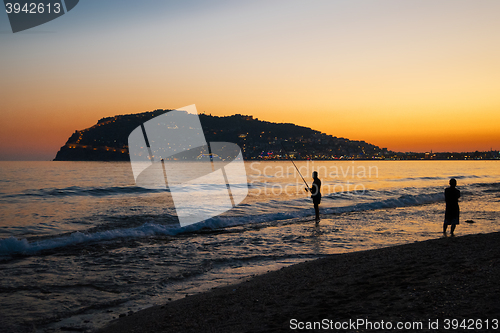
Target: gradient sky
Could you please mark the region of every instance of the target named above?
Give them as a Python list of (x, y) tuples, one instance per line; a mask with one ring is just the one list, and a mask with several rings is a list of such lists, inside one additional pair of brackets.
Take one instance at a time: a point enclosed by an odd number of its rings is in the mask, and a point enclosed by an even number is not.
[(195, 103), (199, 111), (215, 115), (250, 114), (263, 120), (296, 123), (336, 136), (365, 141), (396, 151), (451, 151), (500, 150), (500, 6), (500, 1), (418, 0), (238, 1), (183, 1), (82, 0), (71, 12), (55, 20), (24, 32), (12, 34), (5, 11), (0, 13), (0, 160), (26, 159), (33, 160), (51, 160), (73, 132), (93, 125), (102, 117), (161, 109), (172, 109)]

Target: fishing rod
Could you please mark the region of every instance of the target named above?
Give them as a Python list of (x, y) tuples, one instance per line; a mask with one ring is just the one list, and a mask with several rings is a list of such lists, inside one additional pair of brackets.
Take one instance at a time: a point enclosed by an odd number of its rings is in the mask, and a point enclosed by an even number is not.
[(287, 151), (282, 142), (281, 141), (281, 145), (286, 154), (287, 158), (291, 161), (298, 173), (304, 182), (309, 192), (312, 193), (311, 190), (308, 185), (304, 178), (297, 167), (293, 161), (290, 157)]

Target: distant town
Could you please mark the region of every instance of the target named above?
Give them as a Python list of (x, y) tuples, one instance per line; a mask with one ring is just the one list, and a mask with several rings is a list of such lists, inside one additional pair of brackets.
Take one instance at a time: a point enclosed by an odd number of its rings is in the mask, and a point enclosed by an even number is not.
[(487, 151), (463, 152), (459, 153), (455, 152), (439, 152), (435, 153), (431, 152), (421, 153), (407, 152), (389, 153), (383, 158), (389, 160), (500, 160), (500, 151), (492, 151)]
[[(289, 123), (274, 123), (260, 120), (252, 116), (237, 114), (231, 116), (219, 117), (200, 113), (199, 117), (207, 142), (223, 141), (236, 143), (242, 148), (244, 160), (283, 160), (289, 158), (300, 160), (496, 160), (500, 159), (500, 151), (470, 152), (427, 152), (423, 153), (407, 152), (394, 152), (363, 141), (356, 141), (325, 134), (315, 130)], [(156, 111), (110, 117), (100, 119), (94, 126), (83, 130), (76, 130), (58, 152), (54, 160), (59, 161), (129, 161), (128, 142), (128, 136), (137, 127), (143, 123), (170, 110), (154, 110)], [(288, 152), (288, 157), (283, 148)]]
[[(430, 152), (421, 153), (415, 152), (394, 152), (388, 151), (381, 154), (377, 153), (371, 155), (367, 154), (332, 156), (319, 155), (309, 156), (311, 155), (302, 156), (295, 152), (290, 154), (292, 159), (303, 160), (500, 160), (500, 151), (487, 151), (463, 152), (459, 153), (455, 152), (440, 152), (436, 153)], [(289, 158), (284, 154), (273, 154), (272, 152), (264, 153), (256, 157), (252, 157), (249, 159), (259, 159), (268, 160), (272, 159), (277, 160)]]

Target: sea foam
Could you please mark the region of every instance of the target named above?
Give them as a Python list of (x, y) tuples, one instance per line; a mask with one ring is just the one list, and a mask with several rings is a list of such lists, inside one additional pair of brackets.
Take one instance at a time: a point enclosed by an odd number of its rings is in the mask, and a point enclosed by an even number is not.
[[(219, 216), (211, 218), (202, 222), (184, 227), (168, 225), (170, 226), (147, 222), (138, 227), (117, 229), (88, 233), (78, 231), (71, 234), (38, 241), (30, 241), (13, 237), (0, 240), (0, 255), (5, 256), (16, 254), (28, 255), (41, 251), (85, 243), (107, 241), (124, 238), (139, 238), (155, 236), (173, 236), (183, 233), (191, 233), (203, 230), (214, 230), (231, 227), (266, 222), (298, 219), (298, 221), (313, 215), (312, 208), (300, 209), (279, 209), (286, 205), (291, 206), (295, 205), (285, 202), (273, 201), (272, 206), (267, 208), (275, 212), (267, 213), (248, 214), (241, 216)], [(444, 199), (442, 192), (436, 192), (431, 193), (409, 194), (390, 197), (386, 194), (377, 199), (365, 202), (358, 202), (354, 200), (348, 205), (340, 207), (328, 207), (327, 199), (336, 199), (339, 195), (324, 196), (322, 214), (339, 214), (351, 212), (412, 206), (440, 201)], [(309, 207), (307, 199), (301, 199), (303, 206)]]

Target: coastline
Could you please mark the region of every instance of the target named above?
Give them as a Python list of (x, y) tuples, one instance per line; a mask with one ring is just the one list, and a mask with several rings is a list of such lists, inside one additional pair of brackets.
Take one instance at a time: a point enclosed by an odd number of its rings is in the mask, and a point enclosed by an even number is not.
[[(373, 324), (421, 323), (422, 328), (417, 330), (432, 332), (457, 330), (445, 329), (446, 320), (457, 319), (459, 324), (465, 319), (467, 325), (482, 323), (482, 328), (473, 331), (486, 331), (486, 325), (494, 325), (493, 320), (500, 320), (499, 286), (497, 282), (500, 277), (500, 232), (442, 238), (378, 249), (340, 254), (301, 263), (249, 279), (241, 283), (215, 289), (162, 305), (149, 308), (114, 320), (98, 332), (102, 333), (131, 332), (285, 332), (301, 330), (291, 328), (291, 320), (295, 319), (295, 327), (325, 320), (331, 320), (330, 324), (361, 320), (367, 320)], [(345, 331), (365, 331), (368, 326), (360, 326), (353, 330), (352, 326)], [(439, 329), (429, 328), (430, 322), (438, 324)]]

